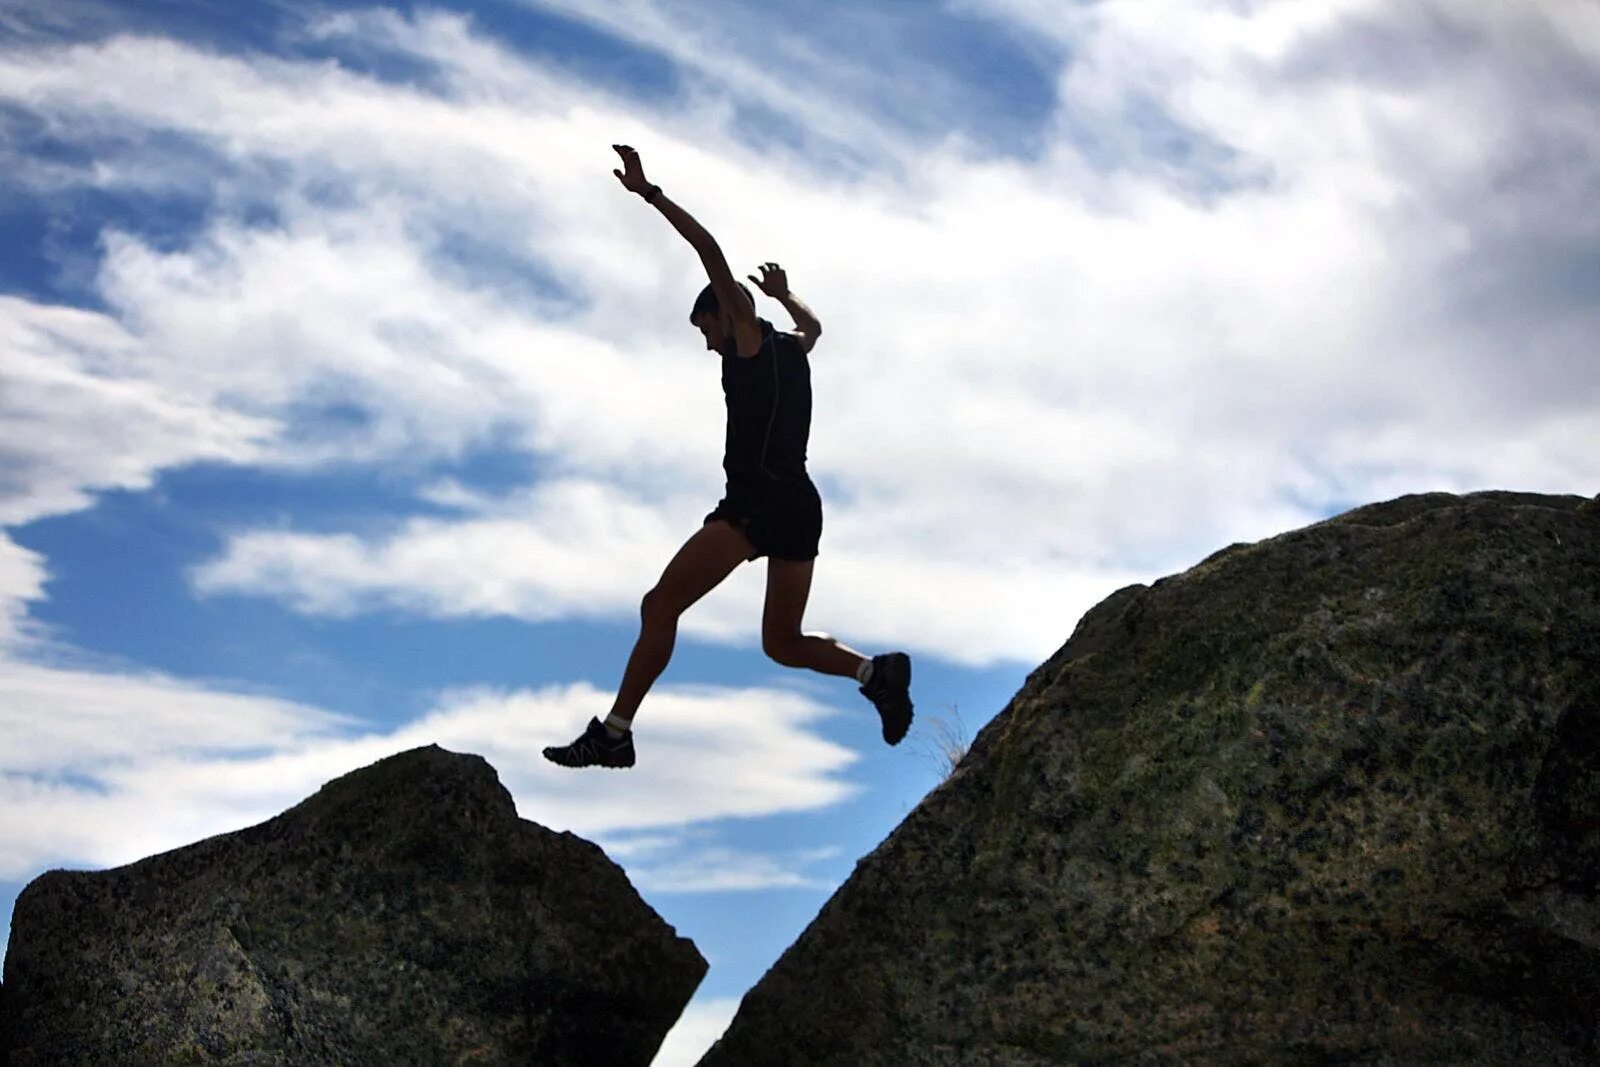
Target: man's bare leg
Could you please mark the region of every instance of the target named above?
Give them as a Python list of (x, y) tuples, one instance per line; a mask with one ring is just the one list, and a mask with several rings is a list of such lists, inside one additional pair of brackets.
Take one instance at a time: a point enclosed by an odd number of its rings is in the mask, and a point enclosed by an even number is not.
[(862, 666), (869, 658), (844, 645), (827, 633), (802, 634), (791, 640), (777, 656), (769, 653), (775, 661), (787, 666), (810, 669), (825, 674), (844, 677), (860, 678)]
[(630, 723), (647, 692), (667, 666), (673, 652), (678, 619), (685, 610), (725, 579), (754, 550), (744, 532), (721, 520), (713, 520), (689, 538), (665, 568), (656, 586), (646, 593), (641, 604), (641, 626), (639, 636), (629, 658), (609, 720)]
[(860, 678), (862, 667), (870, 658), (839, 642), (828, 633), (794, 635), (779, 644), (766, 646), (767, 654), (775, 661), (785, 666), (808, 669), (833, 676)]
[(775, 661), (786, 666), (809, 669), (829, 675), (857, 678), (868, 658), (825, 634), (803, 634), (800, 629), (812, 579), (814, 561), (796, 561), (772, 559), (769, 563), (762, 632), (764, 652)]
[(597, 766), (618, 769), (634, 766), (635, 756), (631, 733), (631, 720), (643, 698), (669, 662), (675, 642), (677, 622), (682, 612), (712, 589), (748, 557), (753, 548), (743, 533), (721, 520), (710, 522), (686, 541), (642, 601), (640, 634), (630, 655), (612, 712), (604, 722), (592, 719), (582, 735), (571, 744), (545, 747), (542, 754), (554, 764), (574, 768)]
[(810, 588), (814, 562), (770, 559), (763, 619), (763, 649), (772, 659), (786, 666), (808, 668), (821, 673), (855, 678), (880, 714), (885, 742), (894, 746), (906, 735), (914, 715), (909, 691), (912, 664), (904, 652), (889, 653), (869, 659), (825, 634), (803, 634), (800, 628)]

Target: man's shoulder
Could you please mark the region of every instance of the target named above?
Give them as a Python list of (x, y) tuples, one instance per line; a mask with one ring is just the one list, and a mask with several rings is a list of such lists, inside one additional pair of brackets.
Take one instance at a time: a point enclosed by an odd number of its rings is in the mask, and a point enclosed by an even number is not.
[[(769, 352), (786, 356), (794, 356), (805, 357), (808, 349), (805, 338), (796, 332), (780, 330), (768, 321), (760, 320), (763, 332), (762, 341), (752, 358), (758, 360)], [(742, 362), (736, 351), (731, 346), (721, 353), (725, 360), (736, 362)]]
[(808, 352), (804, 337), (796, 332), (773, 329), (773, 344), (787, 354), (795, 354), (803, 357)]

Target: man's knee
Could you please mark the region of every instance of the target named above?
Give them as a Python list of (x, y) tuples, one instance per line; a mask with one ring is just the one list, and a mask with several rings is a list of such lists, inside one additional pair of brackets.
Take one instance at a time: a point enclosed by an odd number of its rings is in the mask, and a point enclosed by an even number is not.
[(682, 612), (681, 608), (675, 604), (668, 594), (658, 587), (654, 587), (642, 597), (640, 608), (641, 620), (647, 624), (674, 623)]
[(763, 634), (763, 651), (770, 658), (781, 665), (793, 667), (804, 665), (804, 639), (800, 633), (785, 635)]

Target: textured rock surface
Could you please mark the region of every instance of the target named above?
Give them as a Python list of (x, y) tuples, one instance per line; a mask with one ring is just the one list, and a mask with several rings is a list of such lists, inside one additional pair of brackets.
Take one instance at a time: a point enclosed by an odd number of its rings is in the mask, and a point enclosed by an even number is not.
[(265, 823), (104, 872), (49, 871), (27, 886), (17, 901), (6, 959), (0, 1037), (15, 1065), (70, 1063), (435, 1064), (648, 1064), (706, 971), (704, 959), (649, 908), (597, 846), (517, 818), (512, 799), (485, 760), (428, 746), (399, 754), (330, 782), (309, 799)]
[(1121, 590), (1096, 607), (978, 738), (960, 768), (869, 855), (755, 989), (703, 1064), (1051, 1064), (1087, 1062), (1592, 1064), (1600, 1052), (1600, 516), (1580, 498), (1499, 494), (1403, 497), (1253, 545), (1233, 545), (1180, 576)]

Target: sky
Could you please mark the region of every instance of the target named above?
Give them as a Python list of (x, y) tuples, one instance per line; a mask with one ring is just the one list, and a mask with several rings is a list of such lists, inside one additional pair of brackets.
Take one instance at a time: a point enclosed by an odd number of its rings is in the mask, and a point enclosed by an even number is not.
[[(1181, 571), (1227, 543), (1265, 538), (1371, 501), (1422, 491), (1600, 492), (1600, 5), (1581, 0), (1518, 3), (976, 0), (748, 4), (727, 0), (492, 0), (428, 3), (0, 0), (0, 908), (47, 868), (105, 868), (268, 819), (340, 774), (429, 742), (487, 757), (525, 818), (597, 841), (711, 968), (656, 1063), (692, 1064), (844, 878), (943, 777), (942, 741), (976, 734), (1095, 602), (1119, 587)], [(720, 369), (686, 316), (705, 279), (692, 248), (612, 176), (614, 142), (637, 147), (648, 176), (715, 234), (738, 277), (776, 260), (821, 321), (809, 463), (826, 519), (805, 626), (868, 654), (902, 648), (913, 656), (917, 722), (895, 749), (851, 681), (778, 667), (759, 648), (764, 562), (745, 566), (682, 618), (675, 657), (634, 724), (639, 765), (623, 773), (556, 769), (538, 755), (606, 713), (636, 632), (639, 599), (722, 493)]]

